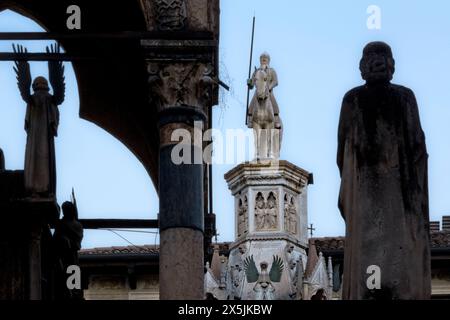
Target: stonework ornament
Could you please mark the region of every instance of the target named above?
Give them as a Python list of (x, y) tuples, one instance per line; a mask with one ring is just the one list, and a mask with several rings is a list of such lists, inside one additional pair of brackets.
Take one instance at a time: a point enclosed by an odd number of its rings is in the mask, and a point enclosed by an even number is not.
[(277, 200), (273, 192), (270, 192), (268, 196), (266, 201), (263, 194), (259, 192), (256, 197), (255, 204), (255, 229), (258, 231), (272, 230), (277, 229), (278, 221), (278, 211)]
[(259, 272), (254, 261), (253, 254), (244, 261), (244, 265), (247, 281), (249, 283), (255, 283), (253, 290), (255, 294), (254, 300), (274, 300), (275, 287), (273, 286), (273, 282), (280, 282), (284, 267), (283, 260), (279, 257), (275, 255), (273, 256), (273, 260), (270, 272), (268, 272), (268, 263), (264, 261), (260, 263), (260, 268), (261, 272)]
[(263, 196), (262, 193), (258, 193), (256, 199), (255, 204), (256, 202), (255, 209), (255, 229), (258, 230), (263, 230), (264, 228), (265, 207), (265, 201)]
[(230, 299), (242, 299), (242, 295), (243, 285), (245, 280), (244, 261), (246, 257), (246, 249), (245, 244), (241, 244), (237, 249), (230, 253), (230, 257), (228, 263), (227, 271), (229, 274), (230, 282), (229, 280), (227, 289), (230, 295)]
[(214, 82), (212, 78), (212, 66), (208, 64), (196, 63), (177, 63), (169, 64), (149, 63), (148, 68), (149, 77), (148, 81), (150, 88), (150, 98), (151, 102), (157, 105), (160, 110), (167, 107), (182, 106), (205, 107), (211, 98)]
[(239, 199), (238, 218), (238, 237), (242, 236), (247, 233), (248, 233), (248, 203), (247, 196), (243, 196), (245, 197), (243, 199)]
[[(295, 250), (295, 246), (291, 243), (287, 243), (285, 250), (285, 261), (287, 261), (289, 274), (290, 284), (289, 282), (290, 288), (290, 297), (292, 298), (296, 297), (299, 292), (303, 289), (301, 288), (298, 290), (297, 286), (299, 277), (303, 277), (303, 268), (301, 255)], [(299, 273), (300, 270), (300, 275)]]
[(157, 22), (157, 26), (159, 30), (164, 31), (176, 31), (184, 29), (186, 25), (187, 13), (186, 8), (186, 4), (184, 0), (153, 0), (154, 8), (154, 14)]
[(277, 229), (278, 211), (277, 204), (277, 200), (273, 193), (271, 192), (268, 197), (267, 203), (266, 214), (266, 219), (264, 227), (266, 230)]
[(297, 233), (297, 211), (296, 206), (294, 202), (295, 198), (291, 195), (287, 193), (286, 192), (284, 199), (284, 219), (285, 231), (289, 232), (291, 234), (296, 235)]

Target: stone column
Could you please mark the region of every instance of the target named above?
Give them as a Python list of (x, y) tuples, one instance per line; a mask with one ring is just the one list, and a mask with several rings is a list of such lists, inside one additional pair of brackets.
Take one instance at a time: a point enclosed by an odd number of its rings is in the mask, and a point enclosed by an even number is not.
[[(204, 215), (206, 195), (204, 165), (202, 159), (202, 146), (201, 131), (194, 144), (193, 134), (195, 123), (207, 128), (208, 109), (218, 103), (218, 53), (219, 31), (219, 0), (176, 0), (172, 1), (142, 0), (141, 4), (146, 19), (148, 31), (152, 31), (154, 37), (140, 41), (146, 55), (149, 77), (150, 107), (157, 110), (160, 135), (159, 173), (160, 223), (160, 299), (204, 299)], [(190, 133), (191, 138), (183, 141), (186, 153), (193, 152), (188, 156), (183, 153), (185, 159), (198, 160), (193, 164), (178, 164), (172, 160), (172, 151), (179, 154), (178, 141), (172, 141), (172, 135), (178, 128)]]
[(42, 300), (42, 272), (41, 239), (41, 225), (37, 224), (32, 226), (33, 230), (31, 230), (29, 249), (29, 296), (30, 300)]
[(187, 62), (162, 64), (149, 63), (150, 83), (152, 106), (158, 109), (160, 140), (159, 169), (159, 187), (160, 209), (159, 213), (160, 229), (160, 298), (173, 300), (198, 299), (204, 299), (204, 179), (202, 149), (202, 129), (207, 119), (204, 111), (207, 97), (212, 85), (208, 66), (200, 63)]

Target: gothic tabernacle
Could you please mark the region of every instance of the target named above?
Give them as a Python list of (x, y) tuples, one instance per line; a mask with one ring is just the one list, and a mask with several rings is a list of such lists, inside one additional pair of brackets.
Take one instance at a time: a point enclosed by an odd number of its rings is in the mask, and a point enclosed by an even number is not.
[[(417, 103), (414, 94), (410, 89), (390, 83), (394, 72), (394, 61), (390, 47), (386, 43), (374, 42), (365, 46), (360, 66), (361, 73), (366, 84), (352, 90), (344, 96), (339, 126), (337, 161), (342, 178), (339, 201), (339, 207), (346, 222), (346, 233), (343, 293), (343, 299), (429, 299), (431, 294), (427, 170), (427, 153), (424, 134), (420, 123)], [(381, 290), (369, 290), (366, 284), (368, 266), (378, 266), (381, 271)]]
[[(270, 58), (267, 53), (263, 53), (260, 58), (261, 65), (253, 74), (252, 78), (248, 80), (249, 88), (256, 87), (256, 91), (249, 108), (247, 122), (254, 131), (256, 155), (256, 161), (242, 163), (227, 173), (225, 178), (235, 199), (236, 239), (231, 245), (229, 257), (220, 259), (216, 249), (211, 268), (207, 265), (207, 272), (205, 276), (205, 292), (218, 299), (263, 300), (290, 300), (311, 299), (318, 294), (328, 299), (332, 298), (331, 259), (327, 264), (323, 256), (318, 257), (314, 247), (309, 248), (310, 256), (305, 253), (308, 248), (307, 229), (307, 186), (312, 183), (312, 174), (285, 160), (279, 160), (282, 128), (278, 105), (273, 94), (273, 88), (279, 84), (275, 70), (269, 67)], [(264, 159), (277, 160), (265, 162)]]

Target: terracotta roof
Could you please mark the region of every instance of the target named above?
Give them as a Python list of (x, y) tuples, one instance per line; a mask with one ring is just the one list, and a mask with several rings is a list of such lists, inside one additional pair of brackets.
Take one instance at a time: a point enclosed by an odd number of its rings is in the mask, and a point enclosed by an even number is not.
[[(310, 239), (315, 242), (316, 247), (318, 251), (344, 250), (345, 237), (332, 237), (314, 238)], [(431, 248), (450, 248), (450, 231), (440, 231), (438, 232), (432, 232), (430, 241), (431, 245)]]
[(442, 231), (438, 232), (435, 232), (431, 233), (431, 247), (433, 248), (437, 248), (450, 247), (450, 231)]
[(115, 247), (117, 246), (111, 247), (104, 247), (88, 249), (84, 249), (80, 250), (80, 256), (99, 255), (105, 255), (136, 254), (159, 254), (159, 246), (151, 245), (141, 245), (139, 246), (129, 246)]
[[(104, 247), (88, 249), (83, 249), (79, 252), (81, 256), (98, 255), (109, 255), (132, 254), (159, 254), (159, 245), (144, 245), (140, 246), (124, 246)], [(338, 237), (334, 237), (310, 238), (310, 245), (314, 244), (318, 252), (323, 251), (344, 250), (345, 237), (340, 236)], [(431, 248), (450, 248), (450, 231), (431, 232)], [(219, 243), (220, 254), (225, 254), (229, 249), (229, 243)]]
[(339, 250), (344, 250), (344, 243), (345, 237), (324, 237), (322, 238), (314, 238), (310, 239), (310, 241), (314, 241), (317, 249), (318, 251)]

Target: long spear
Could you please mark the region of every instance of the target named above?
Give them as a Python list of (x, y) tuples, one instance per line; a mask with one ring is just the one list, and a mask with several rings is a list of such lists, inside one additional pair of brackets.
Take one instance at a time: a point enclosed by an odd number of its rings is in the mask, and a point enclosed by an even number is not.
[[(253, 50), (254, 37), (255, 29), (255, 16), (253, 17), (252, 32), (251, 44), (250, 53), (250, 61), (249, 66), (248, 79), (250, 79), (251, 75), (252, 62)], [(248, 115), (249, 101), (250, 89), (248, 86), (247, 90), (246, 111), (245, 120), (245, 124), (248, 125)]]
[(75, 195), (74, 188), (72, 188), (72, 192), (71, 199), (72, 197), (72, 202), (75, 208), (75, 214), (77, 221), (78, 219), (78, 210), (77, 203)]

